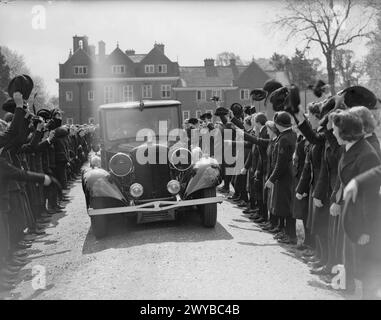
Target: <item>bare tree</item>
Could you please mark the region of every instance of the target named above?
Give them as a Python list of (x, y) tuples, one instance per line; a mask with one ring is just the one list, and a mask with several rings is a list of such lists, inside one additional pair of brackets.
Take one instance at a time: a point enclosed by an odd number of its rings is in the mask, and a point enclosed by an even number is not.
[(310, 43), (316, 43), (320, 47), (325, 58), (328, 77), (328, 81), (331, 87), (333, 93), (335, 93), (335, 78), (334, 59), (335, 51), (353, 42), (354, 40), (366, 37), (370, 38), (374, 35), (373, 30), (373, 22), (376, 17), (376, 10), (366, 2), (359, 0), (347, 0), (343, 1), (325, 0), (286, 0), (286, 5), (282, 17), (278, 17), (274, 24), (283, 29), (287, 29), (289, 32), (287, 39), (301, 37), (308, 47)]
[(236, 61), (236, 65), (243, 65), (247, 63), (241, 59), (240, 56), (232, 52), (228, 52), (226, 51), (218, 54), (217, 53), (216, 60), (216, 65), (219, 66), (227, 66), (230, 64), (230, 60), (233, 59)]

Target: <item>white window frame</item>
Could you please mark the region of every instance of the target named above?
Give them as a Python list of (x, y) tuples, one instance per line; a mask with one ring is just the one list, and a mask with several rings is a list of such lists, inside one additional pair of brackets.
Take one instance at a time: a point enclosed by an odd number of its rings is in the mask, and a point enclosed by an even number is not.
[(144, 66), (145, 68), (145, 73), (147, 74), (151, 74), (155, 73), (155, 65), (153, 64), (148, 64)]
[(161, 98), (165, 99), (166, 98), (171, 98), (171, 94), (172, 88), (170, 84), (163, 84), (165, 85), (161, 85), (161, 90), (160, 88), (161, 94)]
[[(206, 90), (197, 90), (196, 93), (196, 100), (199, 101), (206, 101)], [(200, 100), (199, 97), (199, 91), (200, 93)]]
[[(146, 85), (142, 85), (142, 97), (143, 99), (147, 99), (152, 98), (152, 85), (150, 84), (144, 84)], [(146, 95), (146, 93), (151, 93), (148, 95)], [(146, 91), (147, 88), (148, 90), (148, 92), (144, 92)]]
[(249, 97), (249, 89), (240, 89), (240, 100), (247, 100), (251, 99)]
[[(157, 65), (157, 72), (160, 73), (167, 73), (167, 64), (161, 64)], [(161, 67), (161, 71), (160, 69)]]
[(202, 110), (196, 110), (195, 113), (195, 117), (199, 119), (202, 114)]
[(88, 93), (88, 101), (94, 101), (94, 90), (89, 90)]
[(104, 87), (104, 103), (110, 103), (114, 102), (114, 90), (113, 86), (107, 85), (105, 86)]
[(217, 96), (221, 99), (219, 100), (222, 101), (222, 90), (220, 89), (212, 89), (211, 92), (211, 97), (216, 96)]
[(183, 110), (182, 112), (183, 118), (183, 122), (187, 119), (191, 118), (190, 117), (190, 111), (188, 110)]
[(122, 100), (125, 102), (129, 102), (133, 101), (133, 85), (124, 85), (122, 88)]
[(73, 101), (73, 91), (66, 91), (65, 94), (65, 100), (68, 101)]
[(74, 75), (86, 75), (88, 73), (88, 69), (87, 65), (78, 65), (73, 67), (74, 69)]
[(112, 65), (112, 74), (125, 74), (126, 72), (126, 66), (124, 65)]

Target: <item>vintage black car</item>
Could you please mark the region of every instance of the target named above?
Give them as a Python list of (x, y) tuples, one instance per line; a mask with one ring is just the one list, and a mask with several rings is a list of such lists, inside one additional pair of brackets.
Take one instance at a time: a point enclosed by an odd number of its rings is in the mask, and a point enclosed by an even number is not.
[[(99, 106), (100, 136), (100, 155), (93, 155), (90, 161), (90, 168), (84, 170), (82, 178), (82, 184), (86, 199), (87, 211), (91, 219), (92, 231), (97, 238), (105, 236), (107, 232), (107, 219), (110, 214), (124, 214), (136, 216), (138, 223), (166, 220), (174, 220), (180, 211), (192, 212), (189, 207), (198, 208), (204, 227), (214, 227), (217, 219), (217, 204), (224, 200), (220, 197), (216, 197), (216, 186), (221, 182), (220, 167), (217, 161), (207, 155), (203, 155), (199, 148), (192, 148), (189, 143), (184, 143), (179, 139), (168, 142), (168, 133), (175, 128), (181, 133), (181, 105), (179, 101), (171, 100), (150, 101), (116, 103)], [(145, 138), (139, 139), (142, 129), (152, 133)], [(162, 123), (168, 128), (163, 132)]]

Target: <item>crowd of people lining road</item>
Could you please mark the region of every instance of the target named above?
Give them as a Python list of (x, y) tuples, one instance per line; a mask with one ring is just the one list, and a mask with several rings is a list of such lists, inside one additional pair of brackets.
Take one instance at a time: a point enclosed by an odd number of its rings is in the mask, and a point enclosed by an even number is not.
[[(244, 157), (244, 167), (234, 175), (225, 173), (230, 164), (222, 162), (223, 185), (219, 189), (259, 226), (265, 231), (271, 233), (279, 243), (292, 246), (301, 251), (304, 261), (311, 266), (311, 273), (321, 275), (328, 284), (333, 278), (332, 267), (340, 264), (345, 266), (346, 291), (351, 292), (355, 287), (355, 279), (361, 280), (364, 298), (379, 298), (377, 291), (381, 283), (381, 248), (380, 173), (381, 155), (380, 144), (374, 131), (377, 125), (375, 114), (379, 101), (371, 91), (359, 86), (347, 88), (336, 95), (331, 95), (329, 86), (319, 80), (312, 88), (317, 98), (315, 102), (308, 104), (306, 112), (301, 111), (297, 87), (286, 88), (274, 80), (268, 80), (262, 89), (256, 89), (251, 92), (253, 101), (265, 100), (265, 106), (275, 111), (273, 119), (268, 119), (264, 113), (256, 111), (255, 105), (244, 107), (235, 102), (230, 109), (217, 105), (214, 115), (207, 113), (198, 118), (184, 120), (184, 128), (189, 136), (195, 131), (219, 129), (223, 138), (227, 128), (244, 137), (242, 141), (225, 139), (224, 146), (242, 147), (243, 153), (236, 152), (235, 157)], [(27, 249), (38, 235), (44, 234), (45, 223), (49, 222), (52, 215), (62, 212), (68, 197), (65, 193), (80, 173), (81, 166), (87, 160), (96, 131), (96, 125), (62, 125), (62, 112), (58, 109), (41, 109), (34, 113), (26, 102), (33, 87), (33, 82), (27, 75), (13, 78), (8, 88), (9, 99), (2, 105), (7, 114), (0, 122), (0, 258), (0, 285), (3, 290), (12, 289), (19, 270), (27, 261)], [(304, 237), (298, 241), (296, 230), (296, 219), (303, 221)]]
[[(356, 279), (360, 281), (364, 298), (381, 298), (381, 246), (380, 165), (381, 153), (379, 140), (376, 135), (378, 100), (372, 92), (361, 86), (347, 88), (336, 95), (331, 95), (330, 87), (320, 80), (311, 88), (316, 96), (316, 101), (308, 104), (306, 112), (301, 111), (298, 88), (294, 86), (286, 90), (278, 81), (270, 80), (264, 84), (263, 89), (255, 89), (251, 93), (254, 102), (265, 99), (266, 108), (272, 108), (275, 112), (273, 119), (268, 119), (264, 113), (256, 111), (255, 105), (243, 107), (236, 102), (229, 108), (217, 107), (214, 116), (207, 113), (198, 118), (187, 119), (184, 124), (189, 136), (195, 130), (231, 129), (244, 135), (244, 152), (236, 153), (236, 157), (243, 156), (245, 160), (244, 168), (235, 175), (225, 174), (219, 191), (226, 194), (251, 219), (266, 232), (272, 233), (278, 242), (293, 247), (311, 268), (311, 273), (319, 275), (330, 287), (337, 288), (332, 282), (335, 276), (333, 266), (343, 265), (345, 271), (340, 288), (351, 294), (355, 293)], [(302, 219), (305, 237), (299, 242), (296, 232), (296, 219)], [(223, 170), (229, 165), (222, 163)], [(239, 141), (232, 141), (236, 146)], [(228, 146), (226, 138), (224, 146)]]
[(62, 125), (62, 112), (58, 108), (50, 110), (43, 108), (34, 113), (26, 101), (29, 97), (33, 86), (33, 81), (26, 74), (13, 78), (8, 87), (9, 98), (3, 105), (3, 109), (7, 112), (0, 123), (0, 291), (13, 289), (20, 269), (28, 263), (27, 250), (38, 235), (45, 235), (45, 228), (55, 214), (62, 213), (68, 200), (66, 192), (80, 173), (81, 166), (87, 159), (96, 129), (94, 125)]

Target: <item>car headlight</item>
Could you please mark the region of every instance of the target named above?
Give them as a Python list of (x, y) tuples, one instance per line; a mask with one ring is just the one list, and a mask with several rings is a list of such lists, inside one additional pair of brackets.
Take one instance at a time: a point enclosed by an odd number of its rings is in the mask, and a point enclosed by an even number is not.
[(170, 193), (174, 195), (179, 193), (180, 191), (180, 185), (179, 181), (175, 180), (170, 180), (172, 181), (169, 181), (167, 185), (167, 189)]
[(129, 174), (133, 169), (133, 162), (130, 156), (124, 153), (118, 153), (114, 155), (110, 158), (109, 164), (109, 168), (112, 173), (116, 176), (121, 177), (123, 177)]
[(144, 189), (142, 185), (138, 183), (135, 183), (130, 186), (130, 193), (134, 198), (138, 198), (142, 196)]

